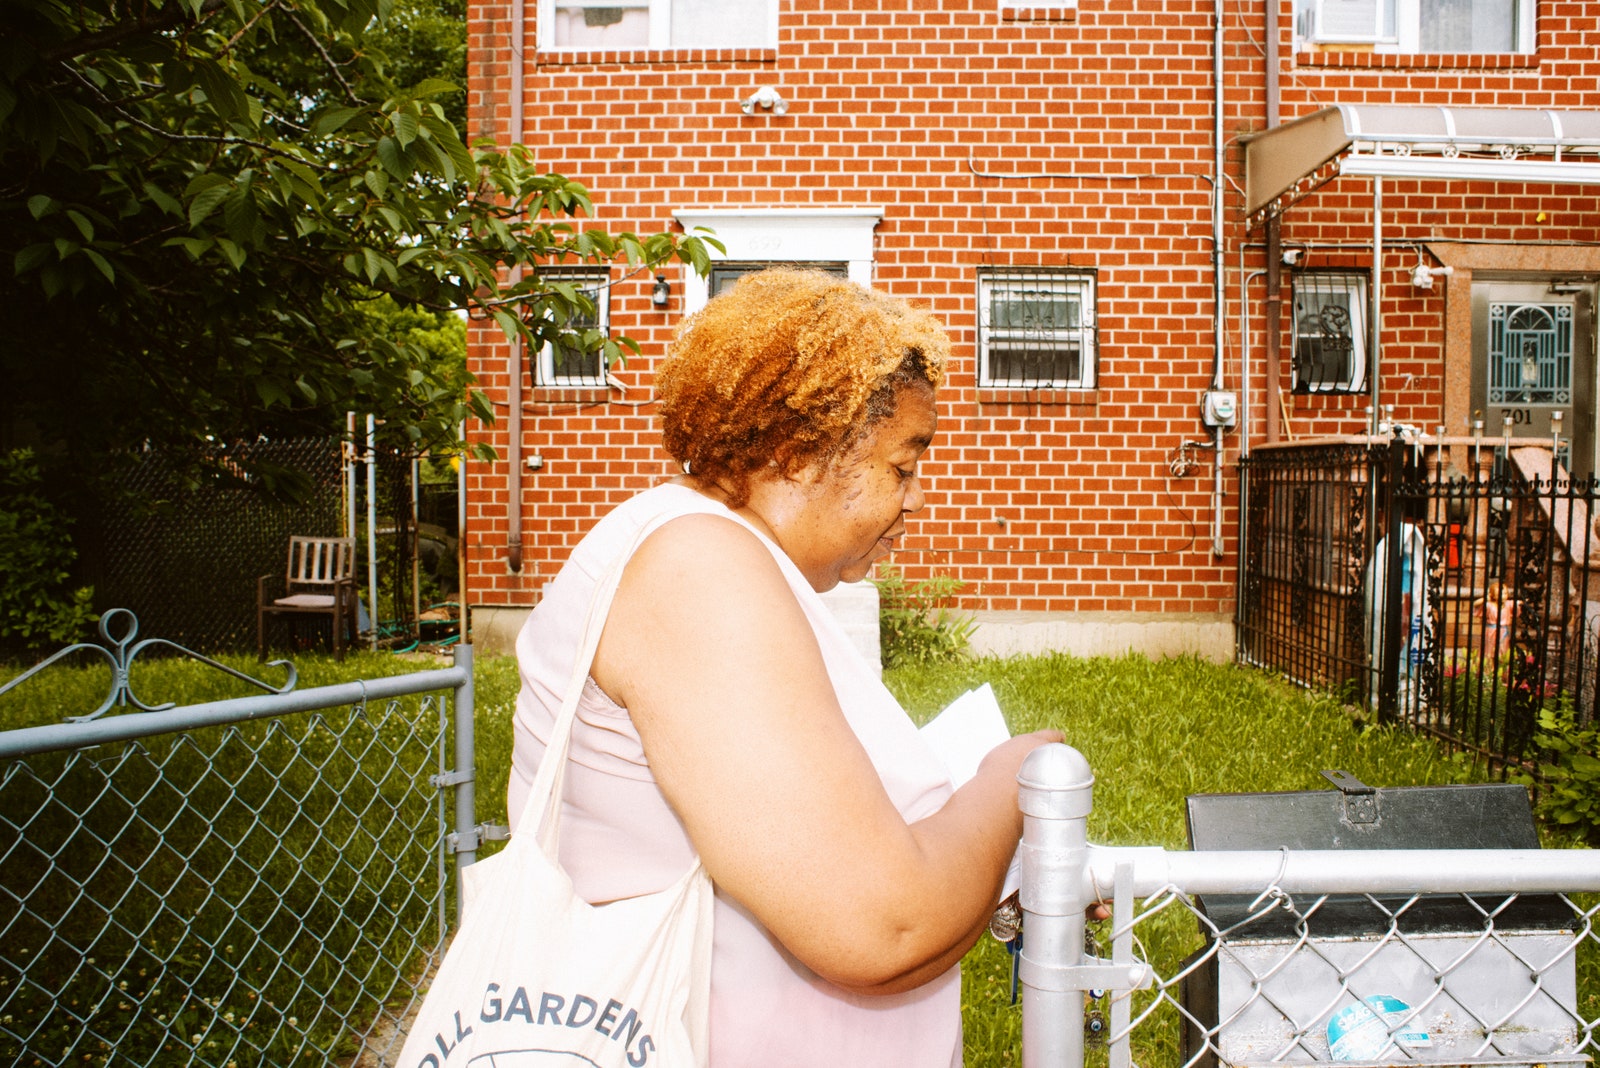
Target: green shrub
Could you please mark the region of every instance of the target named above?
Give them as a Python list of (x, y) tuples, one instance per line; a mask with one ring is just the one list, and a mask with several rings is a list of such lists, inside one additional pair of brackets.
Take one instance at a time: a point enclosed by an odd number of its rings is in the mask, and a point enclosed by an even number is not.
[[(1600, 727), (1593, 722), (1579, 724), (1569, 697), (1563, 694), (1556, 704), (1541, 709), (1538, 716), (1539, 731), (1534, 738), (1535, 744), (1549, 753), (1554, 762), (1541, 764), (1538, 785), (1540, 793), (1538, 808), (1540, 816), (1560, 830), (1567, 831), (1592, 846), (1600, 845)], [(1532, 776), (1517, 777), (1526, 785), (1535, 785)]]
[(967, 584), (952, 576), (939, 574), (909, 586), (898, 569), (885, 566), (872, 581), (879, 593), (879, 613), (881, 656), (885, 667), (910, 664), (924, 664), (960, 659), (967, 655), (971, 635), (977, 624), (971, 614), (956, 612), (952, 606), (955, 597)]
[(70, 569), (77, 556), (67, 533), (71, 520), (43, 495), (44, 478), (30, 449), (17, 449), (0, 456), (0, 574), (7, 576), (0, 586), (0, 646), (34, 650), (52, 643), (62, 645), (79, 639), (98, 617), (92, 608), (92, 587), (69, 588)]

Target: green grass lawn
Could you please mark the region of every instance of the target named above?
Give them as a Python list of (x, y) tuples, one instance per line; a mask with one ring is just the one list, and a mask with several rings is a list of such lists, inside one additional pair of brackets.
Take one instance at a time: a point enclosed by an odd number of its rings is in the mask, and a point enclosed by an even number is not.
[[(1320, 771), (1344, 768), (1369, 785), (1384, 787), (1477, 781), (1482, 775), (1471, 763), (1452, 759), (1435, 743), (1397, 729), (1360, 729), (1337, 702), (1247, 668), (1186, 658), (1152, 661), (1141, 657), (1084, 659), (1053, 655), (890, 669), (884, 680), (919, 724), (963, 692), (990, 683), (1014, 733), (1054, 726), (1089, 760), (1096, 777), (1089, 835), (1096, 844), (1185, 848), (1184, 797), (1191, 793), (1330, 789)], [(1020, 1011), (1009, 999), (1010, 957), (987, 936), (964, 961), (964, 1020), (969, 1068), (1020, 1063)], [(515, 680), (509, 661), (484, 661), (479, 668), (480, 818), (502, 820)], [(1140, 928), (1141, 948), (1168, 973), (1200, 941), (1193, 916), (1175, 913)], [(1177, 1064), (1175, 1020), (1140, 1029), (1136, 1057), (1146, 1065)]]
[[(924, 722), (962, 692), (988, 682), (1015, 732), (1055, 726), (1087, 757), (1096, 776), (1089, 834), (1095, 843), (1185, 847), (1184, 797), (1190, 793), (1329, 789), (1319, 772), (1337, 767), (1376, 787), (1477, 781), (1482, 773), (1468, 761), (1453, 759), (1432, 742), (1396, 729), (1360, 729), (1337, 702), (1246, 668), (1185, 658), (1153, 661), (1139, 657), (1082, 659), (1054, 655), (895, 668), (884, 679), (917, 721)], [(1020, 1010), (1009, 1004), (1009, 957), (986, 937), (965, 961), (964, 1008), (969, 1067), (1020, 1063)], [(503, 824), (517, 675), (513, 659), (483, 657), (477, 662), (478, 819)], [(0, 729), (53, 721), (94, 708), (104, 697), (109, 679), (103, 670), (54, 669), (0, 700)], [(167, 660), (134, 665), (133, 689), (144, 701), (190, 703), (249, 693), (249, 686), (192, 663)], [(300, 688), (436, 666), (438, 662), (359, 652), (340, 664), (324, 658), (300, 658)], [(1170, 921), (1140, 925), (1141, 949), (1163, 974), (1199, 940), (1192, 915), (1175, 913)], [(1173, 1064), (1171, 1027), (1137, 1032), (1136, 1058), (1148, 1065)], [(277, 682), (282, 675), (243, 657), (227, 659), (232, 666)]]
[[(1014, 733), (1054, 726), (1087, 758), (1095, 776), (1089, 839), (1098, 844), (1186, 848), (1184, 796), (1196, 793), (1330, 789), (1320, 771), (1343, 768), (1368, 785), (1386, 787), (1474, 781), (1478, 776), (1471, 764), (1451, 759), (1435, 743), (1400, 730), (1359, 730), (1341, 705), (1251, 669), (1184, 658), (1153, 661), (1141, 657), (1080, 659), (1060, 656), (973, 661), (964, 665), (897, 669), (887, 672), (885, 682), (920, 723), (965, 690), (990, 682)], [(1009, 1002), (1010, 956), (986, 936), (964, 961), (963, 1003), (967, 1064), (973, 1068), (1021, 1063), (1021, 1012)], [(1167, 977), (1177, 973), (1181, 959), (1201, 944), (1196, 921), (1186, 910), (1175, 909), (1138, 926), (1139, 953)], [(1162, 1067), (1178, 1064), (1176, 1013), (1164, 1009), (1134, 1031), (1135, 1062)]]

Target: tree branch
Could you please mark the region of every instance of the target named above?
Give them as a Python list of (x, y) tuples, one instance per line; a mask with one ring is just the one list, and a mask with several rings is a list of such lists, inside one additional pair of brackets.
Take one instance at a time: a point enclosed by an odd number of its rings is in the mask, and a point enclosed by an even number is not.
[(322, 57), (329, 71), (343, 89), (348, 100), (355, 104), (363, 104), (362, 100), (344, 77), (337, 63), (317, 36), (308, 29), (293, 11), (289, 9), (286, 13), (290, 21), (295, 25)]
[(225, 6), (225, 0), (203, 0), (199, 17), (192, 17), (182, 5), (175, 4), (158, 15), (147, 17), (142, 15), (130, 23), (120, 23), (108, 29), (82, 34), (65, 42), (55, 49), (41, 51), (40, 58), (47, 63), (59, 63), (92, 52), (114, 47), (133, 38), (163, 32), (186, 22), (197, 23)]

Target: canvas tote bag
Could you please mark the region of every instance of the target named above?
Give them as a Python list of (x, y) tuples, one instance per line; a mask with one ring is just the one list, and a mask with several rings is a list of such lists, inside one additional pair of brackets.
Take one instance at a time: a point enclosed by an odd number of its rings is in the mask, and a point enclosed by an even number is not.
[(557, 861), (561, 794), (576, 708), (623, 565), (645, 533), (641, 531), (600, 581), (590, 605), (575, 668), (515, 834), (501, 852), (462, 870), (465, 918), (410, 1029), (398, 1062), (399, 1068), (645, 1068), (702, 1068), (706, 1064), (713, 890), (699, 859), (677, 882), (660, 892), (594, 906), (581, 899)]

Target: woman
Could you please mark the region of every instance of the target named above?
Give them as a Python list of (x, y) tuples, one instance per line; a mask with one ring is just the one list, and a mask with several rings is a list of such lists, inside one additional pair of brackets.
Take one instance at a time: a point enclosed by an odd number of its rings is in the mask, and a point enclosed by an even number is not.
[(989, 754), (976, 778), (953, 793), (945, 772), (816, 594), (862, 577), (893, 548), (925, 501), (916, 468), (937, 430), (936, 399), (950, 343), (935, 319), (876, 292), (817, 272), (774, 269), (747, 277), (683, 324), (657, 380), (664, 444), (685, 473), (622, 504), (581, 542), (518, 638), (522, 673), (509, 808), (519, 814), (569, 671), (589, 594), (609, 563), (646, 530), (622, 575), (579, 707), (565, 789), (561, 860), (581, 897), (598, 903), (660, 890), (682, 875), (697, 852), (716, 887), (710, 1033), (712, 1066), (934, 1066), (961, 1063), (958, 961), (985, 928), (1020, 833), (1015, 776), (1027, 752), (1060, 736), (1046, 731), (1013, 739)]

